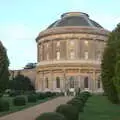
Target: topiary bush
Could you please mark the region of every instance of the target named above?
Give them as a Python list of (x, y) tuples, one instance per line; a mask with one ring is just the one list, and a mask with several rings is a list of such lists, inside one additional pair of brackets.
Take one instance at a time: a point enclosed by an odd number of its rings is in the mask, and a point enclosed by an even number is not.
[(0, 100), (0, 112), (7, 111), (9, 110), (10, 106), (9, 102), (5, 100), (1, 99)]
[(63, 114), (66, 118), (68, 120), (78, 120), (79, 113), (78, 109), (74, 106), (69, 104), (65, 104), (61, 105), (56, 108), (56, 112)]
[(37, 93), (37, 98), (40, 100), (47, 98), (46, 97), (45, 93)]
[(83, 102), (77, 99), (74, 99), (69, 101), (68, 100), (67, 104), (70, 104), (76, 107), (79, 111), (79, 112), (83, 112), (84, 104)]
[(28, 98), (28, 102), (36, 102), (37, 100), (37, 95), (35, 94), (31, 94), (33, 95), (28, 95), (27, 98)]
[(41, 114), (38, 118), (35, 119), (38, 120), (66, 120), (64, 116), (62, 114), (54, 112), (47, 112), (49, 113), (45, 113)]
[(24, 96), (18, 96), (13, 99), (13, 104), (16, 106), (21, 106), (26, 105), (26, 100)]

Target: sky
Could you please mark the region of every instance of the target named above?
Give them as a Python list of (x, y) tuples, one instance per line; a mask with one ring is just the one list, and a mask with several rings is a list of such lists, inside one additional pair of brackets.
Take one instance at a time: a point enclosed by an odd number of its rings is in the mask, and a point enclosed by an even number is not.
[(22, 69), (27, 63), (36, 62), (37, 62), (37, 45), (35, 39), (39, 33), (40, 32), (46, 29), (49, 25), (55, 21), (60, 18), (61, 14), (65, 13), (66, 12), (73, 12), (75, 11), (88, 13), (91, 19), (95, 20), (97, 22), (101, 25), (106, 29), (111, 31), (112, 30), (113, 30), (120, 21), (120, 0), (0, 0), (0, 39), (3, 43), (7, 50), (8, 57), (10, 62), (10, 64), (9, 68), (13, 70), (20, 69)]

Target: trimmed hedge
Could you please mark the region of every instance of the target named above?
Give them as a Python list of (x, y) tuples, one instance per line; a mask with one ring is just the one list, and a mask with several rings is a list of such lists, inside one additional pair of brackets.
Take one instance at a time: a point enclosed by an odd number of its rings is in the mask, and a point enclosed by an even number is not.
[(21, 106), (26, 105), (26, 101), (25, 97), (21, 96), (18, 96), (13, 99), (13, 104), (16, 106)]
[(33, 95), (28, 95), (27, 98), (28, 98), (28, 102), (36, 102), (37, 100), (37, 95), (35, 94), (31, 94)]
[(7, 111), (9, 110), (10, 106), (8, 101), (0, 99), (0, 112)]
[(65, 116), (67, 120), (78, 120), (79, 113), (78, 109), (74, 106), (69, 104), (64, 104), (62, 105), (61, 105), (56, 108), (56, 112), (57, 112), (64, 115)]
[(35, 119), (38, 120), (66, 120), (64, 116), (62, 114), (53, 112), (47, 112), (49, 113), (45, 113), (41, 114), (38, 118)]
[(73, 99), (69, 101), (68, 100), (67, 104), (70, 104), (76, 107), (79, 111), (79, 112), (83, 112), (84, 104), (83, 102), (77, 99)]

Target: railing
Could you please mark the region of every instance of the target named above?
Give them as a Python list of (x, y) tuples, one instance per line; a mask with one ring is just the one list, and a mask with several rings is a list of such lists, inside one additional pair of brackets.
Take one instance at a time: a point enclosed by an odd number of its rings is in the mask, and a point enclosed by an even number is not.
[(96, 64), (100, 65), (101, 63), (101, 61), (99, 60), (57, 60), (59, 61), (55, 60), (51, 60), (53, 61), (42, 61), (38, 63), (37, 62), (37, 66), (41, 65), (54, 64), (65, 64), (63, 63), (68, 64), (72, 63), (77, 64), (81, 64), (79, 63), (83, 64), (87, 64), (85, 63), (90, 64)]

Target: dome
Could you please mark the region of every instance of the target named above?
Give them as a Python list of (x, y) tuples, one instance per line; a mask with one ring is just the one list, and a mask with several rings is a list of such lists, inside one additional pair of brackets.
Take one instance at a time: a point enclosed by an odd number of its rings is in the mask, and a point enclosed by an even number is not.
[(58, 20), (51, 24), (48, 28), (48, 29), (56, 27), (60, 27), (71, 26), (79, 26), (94, 27), (101, 28), (103, 27), (96, 22), (90, 19), (88, 14), (81, 12), (67, 12), (69, 13), (65, 13), (61, 15), (61, 19)]

